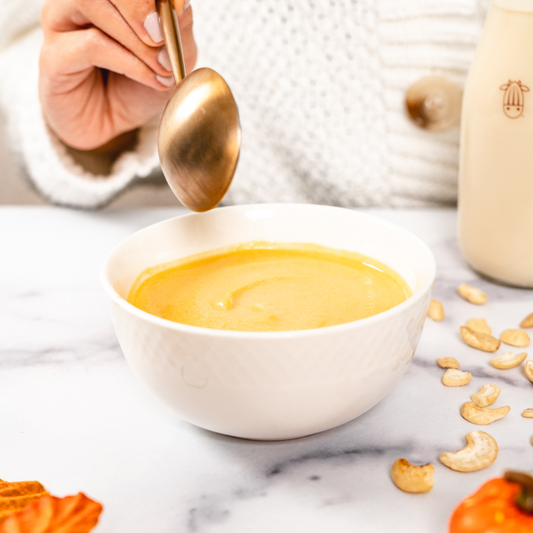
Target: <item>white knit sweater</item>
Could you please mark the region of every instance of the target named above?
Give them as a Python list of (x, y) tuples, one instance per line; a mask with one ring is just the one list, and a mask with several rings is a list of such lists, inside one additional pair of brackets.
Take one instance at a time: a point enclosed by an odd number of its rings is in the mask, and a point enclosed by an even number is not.
[[(432, 134), (417, 128), (408, 120), (404, 107), (405, 92), (412, 83), (427, 75), (440, 74), (462, 85), (480, 33), (488, 0), (248, 0), (193, 0), (196, 34), (200, 53), (198, 66), (211, 66), (225, 77), (234, 92), (240, 110), (243, 133), (241, 158), (234, 182), (224, 202), (309, 202), (351, 206), (422, 206), (455, 202), (456, 197), (458, 130)], [(8, 119), (10, 136), (37, 188), (53, 202), (90, 208), (104, 204), (137, 177), (147, 177), (158, 165), (156, 148), (157, 120), (142, 128), (136, 151), (122, 154), (108, 177), (90, 175), (74, 162), (43, 122), (37, 91), (38, 56), (42, 35), (39, 25), (40, 0), (12, 0), (0, 6), (0, 103)]]

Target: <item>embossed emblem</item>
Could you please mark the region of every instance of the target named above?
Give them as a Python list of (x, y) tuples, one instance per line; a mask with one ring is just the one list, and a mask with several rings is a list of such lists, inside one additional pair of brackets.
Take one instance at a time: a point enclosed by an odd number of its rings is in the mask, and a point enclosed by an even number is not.
[(504, 91), (503, 100), (503, 109), (504, 113), (508, 118), (515, 119), (523, 116), (524, 106), (524, 93), (529, 92), (529, 88), (522, 84), (520, 80), (516, 81), (509, 80), (507, 83), (500, 86), (500, 90)]

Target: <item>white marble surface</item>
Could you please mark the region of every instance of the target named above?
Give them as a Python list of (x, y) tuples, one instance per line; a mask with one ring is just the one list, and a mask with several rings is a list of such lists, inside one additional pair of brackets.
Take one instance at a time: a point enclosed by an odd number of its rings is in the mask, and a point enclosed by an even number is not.
[[(129, 370), (116, 340), (98, 275), (104, 255), (120, 240), (144, 226), (184, 212), (176, 209), (81, 212), (49, 207), (1, 207), (0, 216), (0, 478), (10, 480), (39, 479), (53, 494), (62, 495), (83, 491), (105, 505), (98, 533), (293, 533), (298, 532), (445, 533), (448, 516), (457, 502), (487, 479), (501, 474), (507, 468), (531, 469), (533, 421), (521, 418), (522, 409), (533, 406), (533, 389), (520, 368), (500, 372), (488, 364), (490, 356), (461, 344), (457, 327), (470, 317), (485, 317), (496, 332), (516, 325), (533, 310), (533, 292), (499, 287), (477, 278), (463, 262), (455, 238), (455, 211), (374, 211), (414, 231), (430, 245), (437, 259), (438, 275), (433, 294), (444, 302), (447, 318), (441, 324), (428, 321), (419, 348), (405, 376), (389, 396), (365, 415), (340, 428), (300, 440), (281, 442), (251, 442), (209, 433), (177, 419), (151, 398)], [(501, 450), (497, 461), (487, 469), (470, 475), (452, 472), (438, 462), (439, 453), (463, 448), (465, 433), (482, 428), (495, 437)], [(511, 413), (503, 420), (484, 428), (467, 423), (459, 414), (460, 405), (488, 381), (501, 385), (502, 393), (495, 406), (511, 405)], [(428, 495), (408, 495), (395, 488), (390, 478), (390, 466), (397, 457), (435, 464), (435, 488)], [(470, 386), (455, 389), (443, 387), (436, 357), (455, 356), (474, 377)], [(454, 293), (457, 284), (472, 280), (489, 294), (490, 302), (480, 309), (465, 302)]]

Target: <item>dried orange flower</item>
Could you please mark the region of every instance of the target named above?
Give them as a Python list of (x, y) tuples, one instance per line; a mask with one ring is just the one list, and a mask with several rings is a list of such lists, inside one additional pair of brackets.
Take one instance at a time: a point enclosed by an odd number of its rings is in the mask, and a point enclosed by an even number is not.
[(24, 508), (31, 503), (49, 494), (43, 486), (38, 481), (14, 482), (8, 482), (0, 480), (0, 523), (11, 514)]
[(78, 495), (61, 498), (50, 496), (43, 497), (27, 506), (22, 510), (11, 514), (0, 526), (0, 533), (89, 533), (96, 525), (103, 507), (80, 492)]

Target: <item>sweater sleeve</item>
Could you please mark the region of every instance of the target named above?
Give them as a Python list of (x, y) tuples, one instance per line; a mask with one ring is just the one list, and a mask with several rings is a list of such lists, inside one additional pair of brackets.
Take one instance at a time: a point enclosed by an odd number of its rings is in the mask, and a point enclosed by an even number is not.
[(109, 175), (101, 176), (91, 174), (75, 161), (62, 143), (47, 126), (42, 114), (38, 91), (38, 66), (39, 54), (43, 39), (42, 29), (34, 22), (32, 26), (26, 28), (0, 47), (0, 71), (2, 75), (0, 86), (0, 105), (5, 116), (12, 149), (20, 156), (27, 170), (28, 176), (38, 190), (53, 203), (84, 208), (96, 208), (105, 204), (135, 179), (149, 176), (159, 165), (157, 154), (157, 135), (158, 123), (156, 119), (142, 127), (139, 132), (137, 144), (134, 150), (122, 153), (115, 162)]

